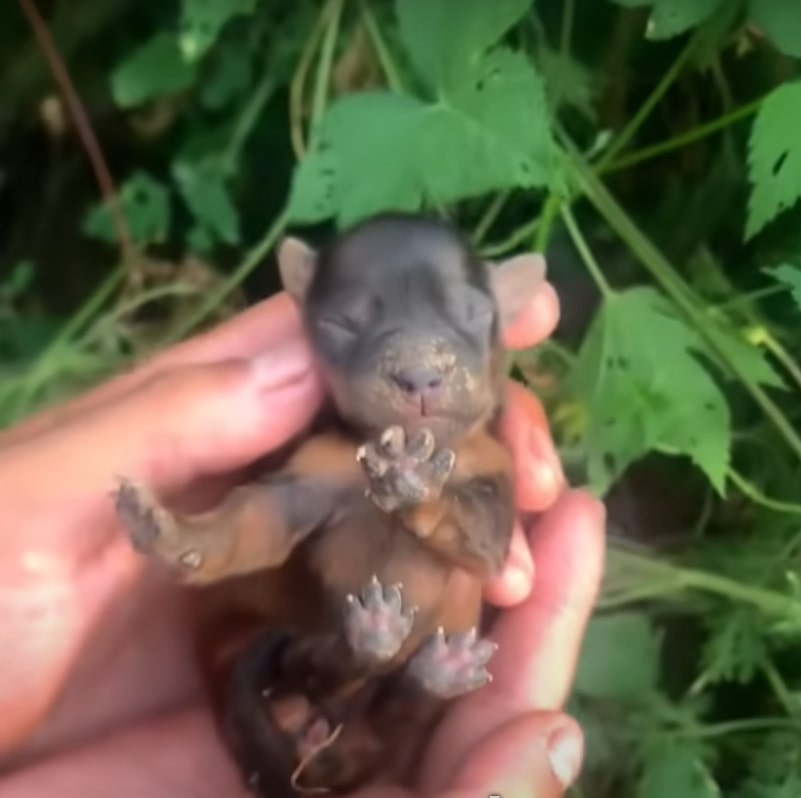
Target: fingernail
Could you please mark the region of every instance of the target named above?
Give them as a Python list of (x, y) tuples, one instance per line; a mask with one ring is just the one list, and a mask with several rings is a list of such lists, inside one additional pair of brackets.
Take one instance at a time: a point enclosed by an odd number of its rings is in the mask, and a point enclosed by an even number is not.
[(552, 769), (556, 777), (565, 789), (571, 786), (578, 775), (581, 763), (583, 745), (581, 740), (574, 730), (566, 729), (560, 729), (552, 734), (548, 742), (548, 754)]
[(297, 381), (311, 370), (313, 366), (311, 351), (308, 345), (304, 340), (297, 338), (291, 338), (284, 344), (276, 346), (253, 359), (251, 363), (253, 381), (258, 390), (275, 390), (284, 387)]
[(534, 457), (534, 477), (541, 486), (549, 489), (557, 487), (563, 481), (563, 473), (561, 463), (552, 442), (546, 432), (540, 426), (536, 426), (531, 429), (529, 437), (529, 448)]

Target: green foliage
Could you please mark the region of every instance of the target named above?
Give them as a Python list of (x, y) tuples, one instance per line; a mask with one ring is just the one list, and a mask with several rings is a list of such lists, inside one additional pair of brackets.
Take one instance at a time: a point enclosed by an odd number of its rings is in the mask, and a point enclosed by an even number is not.
[(801, 196), (801, 144), (796, 133), (801, 125), (801, 80), (778, 86), (765, 100), (753, 125), (749, 146), (749, 177), (753, 185), (748, 210), (746, 237), (750, 238), (762, 230), (766, 224), (795, 205)]
[(122, 108), (133, 107), (159, 97), (181, 91), (191, 86), (196, 78), (196, 71), (192, 65), (184, 59), (175, 37), (167, 32), (160, 32), (129, 54), (127, 58), (120, 63), (111, 76), (111, 88), (115, 102)]
[(182, 53), (188, 61), (194, 61), (205, 55), (215, 42), (225, 26), (230, 20), (239, 15), (253, 13), (257, 0), (183, 0), (180, 23), (179, 45)]
[(767, 736), (758, 749), (751, 763), (749, 775), (735, 794), (735, 798), (793, 798), (801, 793), (801, 738), (796, 734), (776, 732)]
[(730, 436), (730, 414), (724, 394), (697, 356), (706, 349), (698, 333), (677, 317), (666, 298), (650, 287), (638, 287), (606, 298), (581, 349), (572, 376), (575, 391), (588, 407), (589, 417), (587, 435), (589, 477), (596, 490), (604, 492), (634, 460), (653, 449), (665, 449), (688, 455), (706, 474), (716, 489), (722, 490), (729, 458)]
[(642, 696), (656, 689), (659, 672), (659, 662), (661, 641), (646, 615), (632, 613), (619, 613), (594, 617), (588, 625), (583, 644), (582, 654), (574, 683), (575, 691), (580, 695), (609, 699), (623, 699)]
[[(163, 241), (169, 228), (171, 209), (169, 190), (162, 183), (146, 173), (136, 171), (120, 187), (118, 199), (124, 217), (133, 240), (139, 244), (149, 244)], [(97, 205), (89, 211), (84, 221), (83, 230), (85, 234), (103, 241), (112, 242), (116, 241), (116, 232), (114, 228), (110, 209), (104, 205)]]
[(653, 748), (647, 757), (639, 786), (639, 795), (645, 798), (717, 798), (721, 795), (721, 791), (710, 775), (694, 747), (683, 742), (668, 742)]
[[(136, 358), (230, 313), (236, 290), (253, 300), (278, 287), (270, 253), (290, 225), (313, 241), (381, 209), (421, 209), (451, 219), (492, 260), (522, 251), (545, 250), (563, 318), (551, 341), (514, 357), (516, 377), (536, 392), (548, 411), (570, 481), (610, 499), (610, 533), (603, 590), (584, 641), (570, 705), (586, 731), (588, 772), (575, 794), (596, 798), (787, 798), (801, 794), (801, 265), (801, 62), (801, 13), (786, 0), (369, 0), (166, 0), (158, 4), (85, 1), (78, 16), (57, 2), (49, 21), (115, 182), (125, 226), (142, 259), (120, 266), (118, 234), (74, 125), (64, 135), (58, 109), (40, 101), (54, 85), (32, 40), (18, 51), (25, 22), (13, 3), (3, 12), (0, 86), (22, 124), (0, 123), (0, 196), (4, 210), (0, 247), (0, 424), (74, 393)], [(37, 118), (48, 122), (30, 139)]]
[(792, 296), (799, 309), (801, 309), (801, 268), (790, 264), (785, 263), (771, 269), (765, 270), (769, 273), (776, 279), (789, 287)]
[(376, 212), (392, 208), (409, 210), (441, 206), (499, 189), (544, 187), (551, 176), (553, 152), (543, 84), (531, 61), (519, 52), (495, 44), (497, 40), (528, 8), (529, 0), (507, 0), (491, 4), (478, 2), (398, 0), (396, 4), (401, 38), (432, 98), (386, 90), (357, 93), (335, 101), (320, 121), (311, 153), (299, 164), (288, 209), (294, 222), (313, 222), (335, 217), (342, 226)]
[(658, 40), (667, 39), (686, 32), (709, 18), (721, 5), (726, 0), (613, 0), (621, 5), (630, 7), (651, 6), (646, 32), (647, 37), (652, 40)]
[(733, 681), (745, 684), (751, 681), (762, 665), (768, 661), (768, 654), (764, 633), (764, 623), (758, 612), (746, 607), (725, 611), (721, 617), (712, 614), (706, 619), (711, 627), (710, 634), (705, 642), (702, 654), (702, 664), (708, 682)]
[(749, 15), (754, 24), (762, 28), (776, 47), (787, 55), (801, 57), (801, 16), (798, 12), (797, 4), (783, 0), (750, 0), (749, 7)]
[(230, 198), (218, 162), (209, 160), (197, 164), (180, 160), (173, 165), (172, 173), (182, 197), (194, 217), (196, 225), (191, 234), (198, 236), (210, 246), (219, 241), (229, 244), (237, 244), (240, 239), (237, 211)]

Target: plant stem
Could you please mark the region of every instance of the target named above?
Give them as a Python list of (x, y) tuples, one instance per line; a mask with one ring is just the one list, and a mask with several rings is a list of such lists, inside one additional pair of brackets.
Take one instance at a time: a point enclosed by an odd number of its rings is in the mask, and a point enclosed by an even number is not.
[(608, 174), (622, 170), (648, 160), (670, 152), (709, 136), (735, 123), (756, 113), (762, 105), (764, 98), (759, 99), (732, 111), (712, 121), (694, 128), (664, 141), (648, 146), (622, 157), (611, 163), (599, 163), (595, 170), (600, 174)]
[(503, 241), (485, 246), (481, 248), (481, 254), (485, 257), (495, 257), (499, 255), (505, 254), (513, 249), (532, 235), (540, 225), (542, 217), (535, 217), (532, 221), (526, 223), (515, 230)]
[(480, 246), (487, 233), (496, 220), (512, 192), (504, 191), (497, 194), (477, 225), (473, 233), (472, 239), (474, 246)]
[(646, 555), (633, 552), (620, 546), (610, 546), (609, 557), (610, 566), (625, 568), (638, 573), (647, 584), (652, 580), (673, 581), (675, 594), (687, 590), (697, 590), (727, 597), (729, 600), (750, 604), (767, 614), (801, 621), (801, 603), (789, 596), (734, 580), (720, 575), (684, 567)]
[(798, 717), (798, 702), (794, 701), (793, 696), (773, 663), (768, 659), (762, 666), (762, 670), (767, 680), (770, 684), (777, 699), (782, 705), (786, 713), (792, 717)]
[(792, 357), (771, 332), (764, 327), (761, 334), (766, 347), (781, 364), (788, 373), (793, 379), (799, 389), (801, 389), (801, 369)]
[(716, 331), (709, 322), (703, 309), (699, 308), (690, 289), (656, 247), (639, 229), (625, 211), (612, 196), (590, 167), (585, 163), (570, 141), (565, 141), (565, 148), (568, 153), (568, 169), (584, 194), (621, 238), (633, 253), (673, 299), (685, 315), (695, 324), (699, 331), (734, 375), (739, 379), (800, 460), (801, 458), (801, 438), (778, 407), (758, 384), (754, 382), (736, 359), (730, 357), (725, 346), (720, 343)]
[(665, 94), (673, 82), (678, 76), (694, 50), (697, 36), (693, 35), (689, 39), (686, 45), (651, 93), (626, 126), (602, 156), (596, 166), (597, 170), (603, 170), (624, 149)]
[(404, 87), (393, 61), (371, 8), (367, 0), (361, 0), (360, 7), (362, 17), (390, 88), (394, 91), (400, 93), (404, 92)]
[(734, 469), (730, 467), (727, 471), (727, 476), (735, 485), (738, 489), (756, 504), (760, 505), (768, 509), (783, 513), (794, 515), (801, 515), (801, 504), (774, 499), (762, 493), (759, 489), (743, 476)]
[(268, 72), (257, 86), (235, 124), (231, 137), (221, 159), (221, 167), (224, 174), (229, 176), (234, 173), (245, 142), (255, 126), (262, 111), (273, 95), (276, 88), (276, 84), (272, 73)]
[(200, 302), (194, 313), (190, 314), (165, 337), (155, 348), (161, 348), (171, 344), (182, 338), (201, 322), (206, 315), (216, 307), (262, 262), (284, 231), (288, 220), (288, 213), (285, 208), (278, 216), (262, 238), (251, 250), (236, 269), (229, 276), (216, 291), (210, 294), (205, 301)]
[(122, 282), (126, 276), (124, 268), (120, 265), (109, 274), (95, 291), (81, 306), (65, 324), (37, 359), (32, 369), (24, 379), (22, 396), (24, 400), (36, 391), (47, 377), (50, 364), (62, 351), (72, 338), (80, 332), (82, 328)]
[(313, 131), (323, 116), (327, 102), (332, 63), (338, 35), (344, 0), (331, 0), (332, 5), (331, 16), (322, 44), (320, 59), (318, 66), (312, 105), (312, 113), (310, 126)]
[(546, 251), (554, 220), (559, 212), (562, 204), (562, 200), (557, 194), (549, 194), (539, 218), (539, 223), (536, 229), (533, 244), (534, 251), (542, 253)]
[(570, 236), (596, 285), (605, 299), (611, 297), (614, 293), (582, 234), (568, 205), (562, 204), (560, 210), (563, 220)]
[(796, 719), (778, 718), (752, 718), (706, 725), (693, 730), (693, 736), (699, 739), (724, 736), (732, 734), (784, 729), (795, 731), (801, 731), (801, 725)]
[(291, 82), (289, 95), (290, 137), (295, 156), (299, 160), (303, 157), (305, 150), (302, 119), (303, 115), (303, 96), (306, 78), (315, 54), (318, 45), (333, 10), (333, 0), (328, 0), (319, 15), (316, 23), (304, 46), (301, 56)]
[(747, 305), (756, 301), (783, 293), (789, 290), (788, 286), (779, 284), (768, 286), (749, 292), (740, 294), (725, 301), (710, 306), (710, 310), (721, 311), (736, 308), (742, 305)]

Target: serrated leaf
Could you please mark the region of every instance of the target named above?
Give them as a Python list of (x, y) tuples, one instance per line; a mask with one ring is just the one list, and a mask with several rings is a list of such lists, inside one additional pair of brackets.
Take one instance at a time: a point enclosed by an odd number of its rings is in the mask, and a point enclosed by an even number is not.
[[(171, 222), (171, 211), (169, 190), (161, 183), (146, 173), (142, 172), (134, 172), (122, 185), (119, 190), (119, 201), (132, 239), (141, 246), (163, 241)], [(108, 208), (103, 204), (99, 204), (89, 211), (84, 220), (82, 230), (88, 236), (111, 243), (116, 242), (116, 234)]]
[(555, 172), (554, 153), (543, 82), (527, 56), (502, 47), (484, 52), (525, 10), (531, 0), (505, 0), (496, 4), (447, 0), (399, 0), (396, 7), (408, 49), (435, 89), (432, 101), (387, 91), (360, 92), (338, 99), (328, 109), (314, 135), (310, 151), (296, 170), (290, 195), (290, 217), (297, 222), (317, 222), (334, 215), (341, 226), (385, 209), (416, 210), (428, 205), (440, 206), (493, 191), (515, 187), (532, 188), (546, 185)]
[(750, 0), (749, 15), (753, 23), (763, 29), (765, 33), (777, 48), (786, 54), (795, 57), (801, 57), (801, 12), (797, 3), (784, 0)]
[(239, 221), (237, 212), (229, 196), (225, 182), (214, 161), (208, 160), (195, 163), (184, 160), (179, 160), (173, 165), (172, 172), (182, 197), (200, 227), (204, 228), (212, 237), (228, 244), (236, 244), (240, 241)]
[(649, 750), (645, 763), (638, 791), (639, 798), (708, 798), (720, 798), (720, 790), (700, 758), (696, 749), (688, 743), (670, 740)]
[(540, 67), (549, 101), (552, 107), (558, 111), (566, 106), (577, 110), (590, 122), (595, 122), (597, 117), (595, 99), (598, 88), (593, 72), (572, 57), (543, 44), (540, 51), (539, 58)]
[(737, 608), (727, 612), (719, 619), (713, 616), (707, 619), (713, 626), (702, 650), (702, 662), (708, 683), (727, 682), (736, 682), (742, 684), (751, 681), (758, 668), (765, 660), (767, 652), (763, 636), (765, 629), (764, 619), (750, 608)]
[(668, 39), (686, 32), (708, 19), (717, 9), (721, 4), (723, 0), (655, 0), (650, 18), (647, 25), (646, 38), (656, 41)]
[(764, 101), (753, 123), (749, 144), (748, 172), (752, 188), (748, 209), (745, 238), (751, 239), (776, 217), (796, 204), (801, 195), (801, 137), (797, 134), (801, 127), (801, 80), (784, 84), (773, 90)]
[(182, 0), (180, 26), (179, 45), (184, 57), (190, 61), (199, 60), (215, 42), (226, 24), (236, 16), (253, 13), (257, 0)]
[(780, 264), (779, 266), (765, 270), (777, 280), (783, 283), (790, 288), (791, 295), (797, 305), (801, 310), (801, 268), (789, 264)]
[(323, 121), (314, 148), (300, 164), (292, 188), (289, 213), (297, 222), (316, 222), (335, 213), (341, 226), (386, 209), (416, 210), (426, 204), (440, 205), (510, 186), (531, 187), (546, 185), (551, 172), (551, 141), (543, 86), (538, 75), (523, 56), (506, 50), (495, 51), (463, 74), (463, 86), (453, 89), (448, 101), (429, 104), (412, 97), (388, 92), (364, 92), (346, 96), (333, 104)]
[(115, 103), (122, 108), (133, 107), (155, 98), (180, 91), (192, 85), (196, 75), (195, 67), (184, 59), (174, 36), (165, 32), (157, 34), (137, 49), (115, 68), (111, 77), (111, 90)]
[(721, 390), (696, 355), (705, 351), (705, 344), (697, 334), (675, 315), (666, 299), (651, 287), (638, 287), (609, 297), (604, 302), (584, 340), (569, 381), (570, 388), (585, 404), (589, 417), (586, 443), (590, 478), (597, 490), (605, 491), (632, 462), (655, 448), (663, 448), (687, 455), (707, 476), (715, 488), (722, 492), (730, 453), (730, 410)]
[(473, 67), (479, 56), (519, 20), (532, 4), (532, 0), (435, 0), (396, 0), (395, 6), (401, 38), (418, 70), (432, 88), (441, 90), (462, 84), (461, 72), (466, 68)]
[(801, 793), (801, 741), (797, 733), (778, 731), (767, 734), (751, 759), (748, 777), (743, 782), (734, 792), (734, 798), (797, 798)]
[(641, 614), (621, 612), (613, 615), (602, 615), (591, 618), (586, 631), (574, 684), (577, 693), (594, 697), (616, 699), (638, 697), (649, 694), (656, 686), (659, 670), (661, 638), (654, 630), (647, 616)]
[[(716, 343), (724, 351), (729, 362), (736, 363), (740, 371), (756, 384), (783, 389), (787, 387), (785, 382), (767, 359), (764, 353), (757, 345), (752, 343), (735, 327), (722, 319), (713, 320), (710, 316), (710, 325), (709, 333), (714, 336)], [(725, 368), (716, 351), (710, 347), (706, 350), (708, 355), (724, 372)]]

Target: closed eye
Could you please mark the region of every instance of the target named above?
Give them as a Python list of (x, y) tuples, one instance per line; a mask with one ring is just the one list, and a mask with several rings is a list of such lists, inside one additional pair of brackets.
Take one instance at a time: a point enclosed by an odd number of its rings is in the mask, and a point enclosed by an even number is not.
[(323, 317), (318, 320), (318, 326), (322, 331), (336, 335), (349, 337), (357, 335), (360, 332), (357, 326), (351, 319), (340, 317)]

